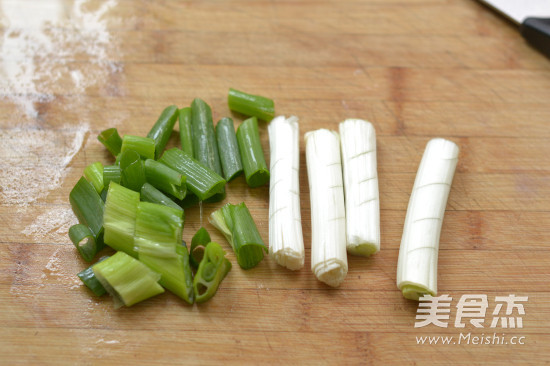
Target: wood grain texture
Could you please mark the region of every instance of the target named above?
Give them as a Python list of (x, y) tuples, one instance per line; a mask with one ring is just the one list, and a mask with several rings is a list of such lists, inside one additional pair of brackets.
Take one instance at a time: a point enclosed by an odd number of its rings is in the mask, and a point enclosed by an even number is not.
[[(495, 364), (511, 363), (541, 364), (550, 362), (550, 162), (550, 103), (550, 62), (527, 45), (514, 27), (473, 0), (305, 0), (291, 1), (215, 0), (201, 1), (62, 0), (2, 1), (1, 5), (0, 112), (0, 278), (0, 364), (72, 365), (149, 364)], [(349, 274), (341, 287), (333, 290), (316, 280), (310, 271), (311, 223), (304, 146), (301, 141), (300, 182), (303, 227), (306, 252), (305, 268), (293, 273), (267, 259), (251, 271), (240, 270), (233, 253), (227, 254), (234, 266), (216, 296), (206, 304), (189, 306), (168, 292), (130, 308), (115, 310), (109, 297), (94, 298), (74, 275), (87, 266), (70, 243), (66, 231), (75, 220), (68, 202), (68, 193), (89, 163), (113, 161), (95, 138), (102, 129), (116, 126), (122, 134), (145, 135), (166, 105), (186, 106), (197, 96), (211, 104), (214, 120), (231, 115), (238, 126), (243, 118), (228, 111), (226, 97), (229, 86), (274, 98), (277, 113), (300, 117), (300, 134), (319, 128), (337, 129), (337, 123), (349, 117), (371, 120), (377, 132), (381, 212), (381, 251), (371, 258), (349, 257)], [(414, 328), (417, 304), (404, 299), (395, 284), (398, 251), (408, 200), (426, 141), (437, 136), (455, 140), (461, 150), (441, 234), (438, 283), (439, 293), (453, 296), (449, 328)], [(186, 210), (185, 241), (202, 225), (206, 225), (213, 238), (229, 248), (223, 237), (206, 222), (206, 216), (225, 202), (246, 202), (264, 239), (268, 238), (268, 187), (249, 189), (241, 176), (227, 186), (227, 198), (223, 203), (205, 204), (202, 222), (198, 208)], [(489, 328), (496, 296), (529, 296), (521, 329)], [(488, 294), (489, 305), (484, 329), (454, 327), (457, 300), (464, 294)], [(468, 333), (525, 337), (524, 345), (417, 344), (417, 336), (455, 336)], [(266, 124), (259, 125), (266, 159), (270, 159)], [(178, 138), (174, 132), (168, 146), (177, 146)]]

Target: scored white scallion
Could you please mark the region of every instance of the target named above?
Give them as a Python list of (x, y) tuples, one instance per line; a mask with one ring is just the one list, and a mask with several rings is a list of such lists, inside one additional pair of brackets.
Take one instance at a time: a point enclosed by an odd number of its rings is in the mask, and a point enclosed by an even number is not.
[(379, 197), (376, 152), (376, 136), (374, 128), (371, 123), (358, 119), (348, 119), (339, 124), (340, 139), (342, 156), (344, 189), (345, 194), (347, 250), (349, 254), (367, 256), (380, 251), (380, 220)]
[(298, 118), (293, 116), (286, 118), (281, 115), (272, 120), (268, 126), (270, 149), (270, 180), (269, 215), (269, 254), (277, 263), (292, 270), (297, 270), (303, 267), (305, 255), (301, 220), (299, 190), (299, 131)]
[(397, 285), (405, 298), (417, 300), (422, 296), (428, 294), (433, 296), (437, 295), (437, 267), (440, 233), (446, 205), (458, 158), (459, 148), (455, 143), (441, 138), (437, 138), (429, 141), (424, 152), (417, 174), (407, 210), (398, 260)]
[(311, 246), (311, 263), (312, 271), (319, 280), (331, 286), (336, 287), (340, 285), (347, 275), (348, 268), (346, 248), (345, 213), (340, 150), (340, 139), (338, 133), (324, 129), (305, 133), (306, 149), (306, 156), (310, 194), (312, 235)]

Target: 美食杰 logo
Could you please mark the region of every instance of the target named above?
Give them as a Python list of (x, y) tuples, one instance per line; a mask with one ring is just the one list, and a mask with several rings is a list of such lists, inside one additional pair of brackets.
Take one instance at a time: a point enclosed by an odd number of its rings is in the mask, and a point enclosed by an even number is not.
[[(419, 306), (417, 311), (415, 328), (423, 327), (432, 324), (439, 327), (447, 328), (450, 315), (450, 307), (453, 299), (448, 295), (443, 295), (436, 297), (428, 295), (420, 298)], [(523, 303), (528, 301), (528, 297), (517, 297), (513, 294), (506, 296), (496, 296), (494, 300), (496, 304), (493, 309), (492, 314), (492, 318), (489, 328), (496, 328), (500, 322), (501, 328), (523, 328), (523, 322), (522, 317), (525, 313)], [(483, 328), (485, 323), (489, 306), (487, 294), (466, 294), (461, 296), (456, 306), (457, 309), (454, 324), (454, 328), (461, 328), (465, 327), (465, 319), (469, 319), (469, 322), (477, 328)], [(505, 305), (505, 311), (503, 311), (503, 305)]]
[(427, 295), (420, 298), (416, 316), (415, 328), (422, 328), (430, 325), (441, 328), (447, 328), (452, 327), (461, 329), (471, 324), (474, 328), (490, 328), (493, 333), (489, 335), (484, 334), (460, 333), (458, 337), (451, 335), (425, 336), (416, 336), (416, 344), (445, 344), (452, 345), (457, 344), (490, 345), (508, 345), (525, 344), (525, 336), (517, 335), (508, 335), (504, 333), (496, 333), (496, 328), (511, 330), (523, 328), (523, 317), (525, 313), (524, 305), (528, 300), (528, 296), (517, 296), (513, 294), (506, 296), (496, 296), (492, 299), (492, 306), (486, 294), (466, 294), (461, 296), (455, 304), (454, 318), (451, 318), (451, 311), (454, 299), (450, 295), (433, 296)]

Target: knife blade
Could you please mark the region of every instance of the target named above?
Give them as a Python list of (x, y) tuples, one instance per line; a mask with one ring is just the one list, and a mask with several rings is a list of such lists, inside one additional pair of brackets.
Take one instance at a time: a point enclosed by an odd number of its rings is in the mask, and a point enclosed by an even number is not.
[(529, 44), (550, 58), (550, 0), (478, 0), (495, 10), (519, 26), (520, 33)]

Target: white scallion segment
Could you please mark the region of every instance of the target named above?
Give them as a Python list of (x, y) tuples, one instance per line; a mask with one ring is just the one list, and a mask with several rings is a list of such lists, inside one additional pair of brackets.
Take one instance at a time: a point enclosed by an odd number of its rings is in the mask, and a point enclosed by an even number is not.
[(397, 286), (403, 292), (403, 296), (409, 299), (418, 300), (420, 296), (427, 294), (434, 296), (437, 294), (437, 267), (440, 233), (446, 205), (458, 158), (459, 148), (455, 143), (441, 138), (429, 140), (419, 167), (410, 199), (405, 221), (398, 261), (397, 280)]
[(338, 133), (324, 129), (305, 133), (306, 151), (306, 156), (310, 194), (311, 208), (312, 242), (312, 256), (311, 263), (312, 271), (319, 280), (333, 287), (339, 286), (345, 278), (348, 270), (346, 247), (345, 212), (340, 151), (340, 139)]
[(380, 251), (380, 221), (379, 198), (376, 152), (376, 136), (374, 128), (371, 123), (358, 119), (347, 119), (339, 125), (343, 170), (343, 175), (345, 196), (347, 252), (354, 255), (368, 256)]
[(301, 220), (299, 190), (299, 131), (298, 118), (293, 116), (287, 118), (280, 116), (273, 119), (268, 126), (270, 149), (270, 190), (269, 213), (269, 254), (277, 263), (292, 270), (297, 270), (303, 268), (305, 256)]

